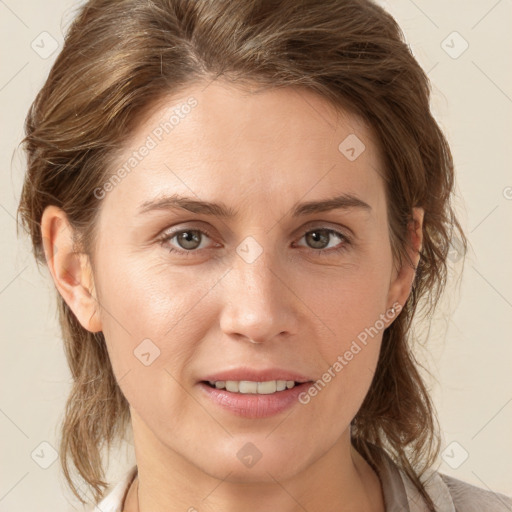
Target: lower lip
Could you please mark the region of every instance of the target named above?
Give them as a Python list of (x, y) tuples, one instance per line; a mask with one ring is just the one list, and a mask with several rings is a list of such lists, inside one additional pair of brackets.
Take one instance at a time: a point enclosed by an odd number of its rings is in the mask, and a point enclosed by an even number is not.
[(290, 389), (270, 394), (243, 394), (230, 392), (224, 389), (216, 389), (201, 381), (200, 387), (210, 400), (227, 410), (239, 416), (253, 419), (270, 417), (278, 414), (299, 403), (298, 396), (310, 386), (310, 382), (297, 385)]

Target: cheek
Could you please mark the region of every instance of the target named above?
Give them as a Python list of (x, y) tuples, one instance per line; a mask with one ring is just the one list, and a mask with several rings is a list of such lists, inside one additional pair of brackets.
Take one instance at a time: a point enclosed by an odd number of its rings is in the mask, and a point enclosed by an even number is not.
[[(384, 254), (381, 258), (375, 257), (371, 258), (369, 254), (365, 254), (356, 264), (346, 268), (342, 268), (327, 275), (317, 275), (308, 279), (303, 286), (301, 292), (303, 296), (308, 298), (307, 303), (320, 321), (321, 330), (326, 335), (318, 339), (325, 360), (332, 363), (338, 355), (349, 349), (352, 341), (358, 339), (362, 341), (376, 337), (375, 328), (381, 332), (383, 328), (381, 317), (387, 311), (391, 266), (391, 259)], [(373, 334), (368, 336), (368, 330)]]
[(204, 306), (200, 303), (202, 298), (215, 284), (219, 277), (202, 273), (199, 280), (193, 271), (185, 271), (181, 268), (173, 269), (171, 265), (153, 263), (146, 258), (118, 258), (108, 257), (99, 274), (98, 296), (102, 307), (102, 321), (108, 331), (117, 334), (112, 338), (131, 338), (135, 341), (150, 338), (158, 345), (166, 345), (178, 341), (176, 334), (184, 325), (190, 326), (191, 321)]
[(206, 317), (212, 314), (213, 303), (203, 298), (216, 283), (215, 276), (205, 276), (198, 280), (182, 269), (170, 271), (168, 266), (146, 266), (137, 261), (124, 260), (112, 256), (104, 261), (98, 276), (98, 298), (102, 308), (102, 325), (113, 370), (121, 388), (132, 406), (138, 409), (148, 402), (169, 403), (169, 396), (179, 407), (181, 394), (178, 382), (185, 382), (187, 377), (185, 373), (200, 341), (204, 339), (207, 326)]
[(170, 421), (170, 418), (189, 418), (200, 425), (206, 420), (185, 390), (188, 384), (186, 371), (195, 353), (197, 340), (204, 339), (204, 325), (203, 319), (205, 305), (199, 301), (205, 293), (205, 284), (200, 285), (189, 280), (181, 279), (178, 275), (166, 276), (151, 269), (144, 269), (128, 265), (128, 270), (125, 274), (119, 264), (109, 275), (109, 284), (103, 280), (102, 304), (104, 311), (104, 333), (111, 362), (116, 379), (131, 408), (143, 419), (151, 429), (167, 439), (173, 439), (180, 436), (180, 422)]
[(324, 363), (324, 370), (318, 382), (303, 397), (303, 402), (310, 402), (315, 415), (323, 416), (334, 424), (344, 424), (355, 416), (370, 386), (378, 361), (383, 333), (390, 321), (386, 316), (391, 266), (391, 253), (383, 250), (379, 252), (376, 248), (360, 259), (358, 265), (336, 273), (329, 281), (328, 287), (310, 286), (304, 293), (311, 298), (311, 309), (317, 312), (322, 324), (322, 332), (326, 335), (318, 337), (317, 348)]

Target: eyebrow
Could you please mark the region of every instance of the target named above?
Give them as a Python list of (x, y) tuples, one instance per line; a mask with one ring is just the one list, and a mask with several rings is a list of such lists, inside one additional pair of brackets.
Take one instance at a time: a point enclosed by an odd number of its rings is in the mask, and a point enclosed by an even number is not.
[[(139, 214), (144, 214), (153, 211), (173, 209), (182, 209), (194, 213), (215, 216), (225, 218), (232, 218), (236, 216), (238, 212), (228, 207), (223, 202), (217, 203), (197, 200), (191, 197), (186, 197), (175, 194), (144, 202), (139, 208)], [(354, 195), (346, 193), (332, 198), (319, 201), (313, 201), (301, 203), (295, 206), (292, 211), (292, 216), (296, 217), (338, 209), (350, 210), (351, 209), (359, 209), (365, 211), (372, 211), (371, 206)]]

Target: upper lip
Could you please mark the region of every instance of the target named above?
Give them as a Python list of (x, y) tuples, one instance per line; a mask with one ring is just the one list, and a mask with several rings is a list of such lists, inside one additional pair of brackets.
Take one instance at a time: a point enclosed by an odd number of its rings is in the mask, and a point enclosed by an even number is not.
[(263, 382), (277, 380), (293, 381), (303, 383), (313, 381), (309, 377), (294, 371), (277, 368), (259, 369), (244, 367), (221, 371), (207, 376), (202, 379), (204, 381), (210, 381), (214, 382), (219, 381), (242, 381)]

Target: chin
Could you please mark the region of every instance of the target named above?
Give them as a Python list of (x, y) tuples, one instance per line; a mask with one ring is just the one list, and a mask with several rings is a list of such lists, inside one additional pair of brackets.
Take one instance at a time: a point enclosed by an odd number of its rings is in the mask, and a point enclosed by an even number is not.
[[(259, 436), (255, 435), (235, 437), (231, 439), (223, 446), (217, 445), (214, 450), (207, 450), (207, 458), (201, 456), (201, 460), (192, 461), (200, 470), (214, 478), (235, 483), (273, 483), (277, 480), (282, 481), (292, 477), (304, 469), (321, 454), (316, 457), (308, 453), (307, 447), (301, 444), (290, 443), (289, 449), (277, 440), (264, 439), (268, 432)], [(301, 450), (297, 450), (295, 446), (302, 446)]]

